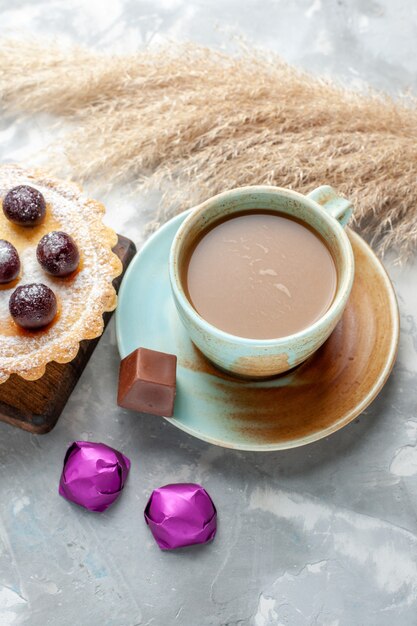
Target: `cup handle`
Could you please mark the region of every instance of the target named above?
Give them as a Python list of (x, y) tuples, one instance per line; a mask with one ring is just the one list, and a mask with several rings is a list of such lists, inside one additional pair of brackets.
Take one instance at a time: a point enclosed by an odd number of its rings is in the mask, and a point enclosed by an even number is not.
[(326, 212), (339, 221), (340, 224), (344, 227), (348, 222), (352, 214), (353, 207), (351, 202), (347, 199), (339, 195), (331, 186), (324, 185), (315, 189), (311, 192), (307, 194), (307, 197), (319, 204)]

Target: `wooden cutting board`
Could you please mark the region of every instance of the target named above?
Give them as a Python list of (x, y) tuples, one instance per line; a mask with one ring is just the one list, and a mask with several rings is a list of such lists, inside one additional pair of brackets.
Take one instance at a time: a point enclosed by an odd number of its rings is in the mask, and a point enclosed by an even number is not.
[[(49, 432), (55, 425), (65, 405), (100, 339), (101, 338), (81, 342), (79, 351), (75, 359), (68, 364), (48, 363), (44, 376), (36, 381), (27, 381), (13, 374), (6, 383), (0, 385), (0, 420), (33, 433), (42, 434)], [(123, 273), (113, 281), (116, 291), (118, 291), (124, 274), (136, 251), (136, 247), (132, 241), (120, 235), (114, 251), (123, 263)], [(104, 313), (104, 326), (106, 327), (113, 313)]]

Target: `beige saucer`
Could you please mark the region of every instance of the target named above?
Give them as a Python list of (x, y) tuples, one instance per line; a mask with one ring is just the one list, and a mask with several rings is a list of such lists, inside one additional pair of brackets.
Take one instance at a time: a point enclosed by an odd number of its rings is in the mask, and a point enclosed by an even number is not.
[(370, 247), (353, 231), (347, 230), (354, 251), (356, 272), (352, 292), (342, 319), (326, 343), (307, 361), (296, 369), (268, 381), (249, 383), (218, 372), (194, 347), (180, 321), (171, 295), (167, 267), (170, 246), (176, 231), (187, 214), (182, 214), (164, 225), (147, 243), (133, 261), (125, 277), (120, 294), (116, 320), (119, 347), (122, 358), (139, 346), (176, 354), (178, 358), (177, 377), (177, 394), (173, 418), (169, 418), (169, 423), (196, 437), (217, 445), (243, 450), (266, 451), (300, 446), (325, 437), (349, 423), (369, 405), (385, 384), (395, 361), (399, 335), (399, 319), (396, 298), (392, 285), (382, 265)]
[[(291, 373), (268, 383), (240, 384), (231, 386), (227, 375), (223, 380), (216, 370), (219, 379), (215, 386), (227, 396), (227, 409), (230, 419), (241, 433), (265, 448), (280, 449), (302, 445), (324, 437), (348, 424), (368, 406), (381, 390), (391, 371), (396, 358), (399, 336), (399, 318), (397, 302), (392, 285), (385, 271), (371, 249), (357, 234), (350, 230), (348, 234), (354, 251), (356, 272), (353, 289), (346, 309), (341, 321), (323, 347), (304, 364)], [(192, 367), (212, 368), (203, 356), (197, 354)]]

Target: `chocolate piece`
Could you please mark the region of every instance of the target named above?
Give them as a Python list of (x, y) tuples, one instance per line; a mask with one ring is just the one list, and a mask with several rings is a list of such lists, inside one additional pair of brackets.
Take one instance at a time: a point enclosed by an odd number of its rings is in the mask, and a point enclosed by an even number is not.
[(128, 475), (131, 463), (127, 457), (117, 450), (104, 444), (84, 441), (76, 441), (68, 449), (65, 456), (63, 469), (59, 485), (59, 494), (68, 500), (93, 511), (102, 512), (108, 508), (119, 496), (122, 491)]
[(121, 361), (119, 376), (118, 405), (128, 409), (160, 416), (172, 417), (176, 390), (176, 368), (177, 356), (144, 348), (138, 348)]
[(201, 485), (192, 483), (180, 483), (166, 485), (153, 491), (144, 512), (146, 522), (150, 528), (156, 542), (162, 550), (170, 550), (182, 547), (206, 543), (212, 540), (216, 534), (217, 524), (217, 515), (215, 506), (208, 493)]

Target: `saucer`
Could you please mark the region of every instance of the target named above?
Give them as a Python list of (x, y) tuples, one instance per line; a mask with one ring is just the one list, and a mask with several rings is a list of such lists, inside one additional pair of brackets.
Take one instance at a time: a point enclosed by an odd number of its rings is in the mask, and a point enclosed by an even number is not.
[(355, 280), (348, 304), (341, 320), (326, 343), (307, 361), (292, 371), (268, 381), (254, 382), (241, 381), (219, 371), (204, 358), (191, 342), (179, 318), (171, 295), (168, 268), (170, 246), (177, 230), (190, 211), (186, 211), (169, 221), (152, 236), (130, 264), (121, 286), (116, 314), (116, 328), (119, 351), (122, 358), (140, 346), (177, 355), (177, 393), (173, 418), (165, 418), (173, 425), (198, 438), (213, 444), (234, 449), (257, 451), (279, 450), (304, 445), (327, 436), (349, 423), (369, 405), (385, 384), (395, 361), (399, 335), (399, 319), (397, 303), (393, 287), (382, 265), (368, 245), (355, 233), (347, 228), (355, 259)]

